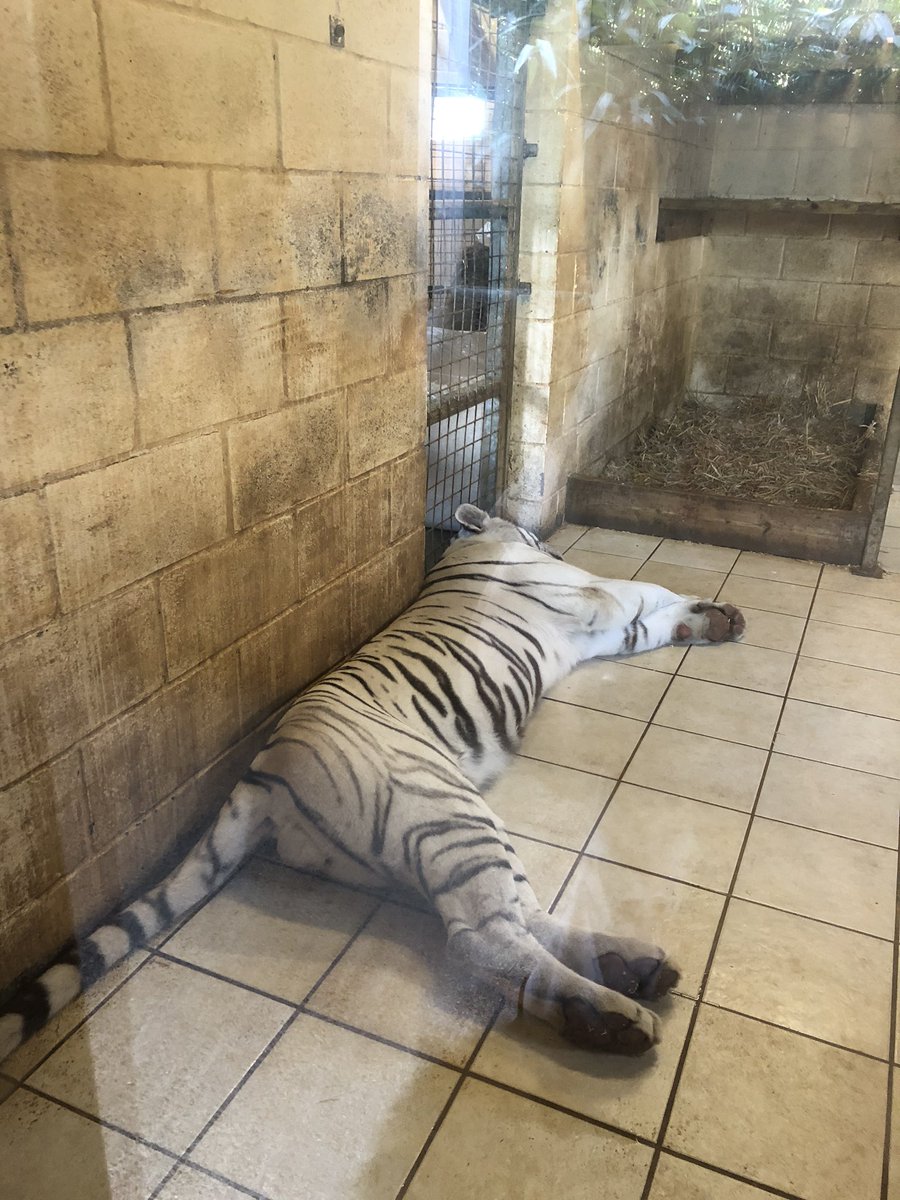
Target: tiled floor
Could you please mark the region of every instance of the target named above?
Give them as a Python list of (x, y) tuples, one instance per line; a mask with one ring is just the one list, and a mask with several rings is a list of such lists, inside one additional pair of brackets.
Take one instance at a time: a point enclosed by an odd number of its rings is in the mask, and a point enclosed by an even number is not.
[[(444, 964), (437, 923), (423, 912), (312, 880), (258, 858), (166, 941), (122, 966), (4, 1065), (0, 1083), (0, 1193), (22, 1200), (234, 1200), (245, 1194), (276, 1200), (536, 1200), (552, 1194), (608, 1200), (748, 1200), (765, 1195), (821, 1200), (900, 1199), (900, 1154), (890, 1180), (883, 1176), (886, 1128), (900, 1121), (900, 1093), (893, 1107), (898, 816), (900, 812), (900, 574), (872, 582), (833, 568), (570, 526), (554, 538), (570, 560), (603, 574), (626, 575), (730, 599), (746, 607), (750, 626), (743, 646), (661, 651), (629, 662), (595, 662), (558, 688), (535, 720), (514, 765), (492, 794), (541, 897), (574, 922), (642, 934), (668, 944), (685, 971), (679, 993), (660, 1005), (665, 1040), (655, 1053), (638, 1060), (607, 1059), (568, 1046), (541, 1025), (495, 1009), (491, 995)], [(896, 498), (886, 545), (900, 555), (900, 497)]]

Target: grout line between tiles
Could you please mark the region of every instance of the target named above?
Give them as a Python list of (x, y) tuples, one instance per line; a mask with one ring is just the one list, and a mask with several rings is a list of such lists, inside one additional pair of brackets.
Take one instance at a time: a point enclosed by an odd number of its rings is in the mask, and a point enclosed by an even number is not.
[(185, 1149), (181, 1152), (175, 1165), (153, 1191), (147, 1200), (155, 1200), (180, 1165), (189, 1162), (189, 1156), (234, 1098), (289, 1030), (303, 1014), (303, 1003), (331, 973), (372, 920), (381, 905), (376, 905), (363, 921), (310, 989), (299, 1006), (287, 1005), (294, 1010), (250, 1065)]
[[(668, 1129), (691, 1044), (694, 1030), (702, 1008), (706, 989), (743, 860), (774, 751), (774, 747), (787, 702), (785, 693), (771, 737), (766, 759), (759, 781), (745, 832), (715, 931), (677, 1065), (670, 1091), (660, 1124), (653, 1154), (640, 1200), (649, 1200), (650, 1194)], [(795, 659), (786, 690), (790, 688), (800, 658), (798, 650), (795, 654)], [(813, 606), (822, 569), (820, 567), (810, 612)], [(807, 612), (801, 644), (810, 618)]]
[(670, 1157), (702, 1167), (706, 1170), (749, 1186), (766, 1195), (778, 1197), (782, 1200), (805, 1200), (799, 1194), (783, 1190), (773, 1186), (764, 1184), (723, 1167), (710, 1163), (691, 1155), (674, 1149), (667, 1148), (662, 1152)]
[[(893, 1063), (896, 1056), (898, 992), (898, 971), (900, 971), (900, 856), (898, 856), (898, 864), (895, 903), (895, 929), (892, 971), (891, 1005), (888, 1048), (888, 1062), (885, 1115), (885, 1130), (882, 1175), (881, 1196), (882, 1200), (889, 1200), (891, 1188), (890, 1180), (895, 1070)], [(898, 818), (898, 837), (900, 837), (900, 818)]]

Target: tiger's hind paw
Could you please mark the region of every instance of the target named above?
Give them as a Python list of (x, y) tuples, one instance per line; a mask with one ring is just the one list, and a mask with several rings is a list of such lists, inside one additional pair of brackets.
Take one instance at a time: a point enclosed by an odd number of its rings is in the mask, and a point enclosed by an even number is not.
[(596, 959), (599, 981), (613, 990), (647, 1000), (660, 999), (676, 986), (680, 979), (680, 970), (661, 953), (657, 956), (645, 956), (628, 960), (615, 951), (608, 951)]
[(563, 1024), (562, 1035), (569, 1041), (582, 1048), (630, 1056), (641, 1055), (660, 1042), (659, 1020), (653, 1013), (634, 1004), (632, 1012), (601, 1010), (583, 998), (574, 996), (562, 1002)]
[(701, 600), (688, 605), (688, 610), (676, 625), (673, 634), (674, 644), (685, 643), (715, 644), (727, 641), (737, 641), (743, 637), (746, 624), (743, 614), (734, 605), (707, 600)]

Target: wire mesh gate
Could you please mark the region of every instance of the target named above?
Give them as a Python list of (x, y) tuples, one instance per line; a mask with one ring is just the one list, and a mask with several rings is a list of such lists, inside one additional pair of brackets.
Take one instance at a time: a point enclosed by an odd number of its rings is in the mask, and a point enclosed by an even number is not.
[(501, 11), (495, 0), (435, 0), (430, 208), (428, 454), (426, 510), (426, 559), (430, 567), (453, 536), (453, 512), (464, 501), (492, 509), (502, 491), (506, 420), (511, 384), (524, 119), (524, 80), (513, 70), (525, 36), (523, 19)]

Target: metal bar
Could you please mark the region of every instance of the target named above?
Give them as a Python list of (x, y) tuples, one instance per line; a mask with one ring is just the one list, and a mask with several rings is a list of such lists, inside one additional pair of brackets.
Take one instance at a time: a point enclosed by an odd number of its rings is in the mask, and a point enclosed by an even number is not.
[(883, 441), (880, 468), (872, 499), (872, 508), (860, 563), (858, 567), (851, 568), (852, 573), (879, 578), (884, 574), (877, 562), (900, 449), (900, 371), (898, 373)]

